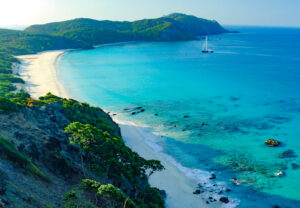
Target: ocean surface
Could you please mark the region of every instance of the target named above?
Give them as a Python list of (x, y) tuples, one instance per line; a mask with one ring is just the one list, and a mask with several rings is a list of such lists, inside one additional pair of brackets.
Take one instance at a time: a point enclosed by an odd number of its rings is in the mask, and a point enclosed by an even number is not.
[[(102, 107), (108, 111), (115, 112), (124, 120), (132, 121), (140, 125), (153, 127), (155, 134), (163, 136), (154, 142), (176, 161), (187, 176), (201, 181), (201, 174), (197, 175), (197, 170), (203, 170), (215, 173), (217, 178), (213, 182), (219, 182), (232, 190), (225, 194), (240, 201), (239, 207), (271, 207), (275, 205), (282, 207), (300, 207), (300, 28), (277, 28), (235, 27), (229, 28), (242, 32), (237, 34), (226, 34), (209, 37), (209, 48), (215, 50), (214, 54), (201, 54), (203, 40), (196, 41), (159, 43), (149, 42), (137, 42), (105, 45), (93, 50), (72, 51), (63, 55), (57, 63), (58, 77), (70, 94), (77, 99)], [(282, 141), (281, 147), (268, 147), (263, 143), (270, 138)], [(232, 184), (232, 178), (237, 178), (239, 185)]]

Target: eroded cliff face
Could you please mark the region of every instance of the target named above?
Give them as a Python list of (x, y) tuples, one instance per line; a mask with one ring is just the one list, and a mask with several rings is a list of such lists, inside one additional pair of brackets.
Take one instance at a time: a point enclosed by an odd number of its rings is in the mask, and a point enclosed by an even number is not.
[[(128, 196), (137, 196), (137, 190), (129, 180), (122, 178), (122, 182), (116, 182), (105, 174), (101, 176), (91, 169), (91, 161), (95, 161), (95, 156), (87, 152), (83, 152), (80, 146), (76, 144), (70, 143), (68, 136), (64, 130), (71, 122), (66, 115), (62, 102), (58, 101), (36, 107), (24, 107), (16, 112), (5, 114), (0, 114), (0, 207), (46, 207), (50, 205), (61, 206), (65, 193), (69, 191), (81, 183), (82, 179), (88, 178), (102, 183), (103, 184), (111, 183), (122, 190)], [(99, 109), (97, 114), (113, 127), (111, 134), (120, 135), (119, 127), (113, 122), (109, 116)], [(147, 177), (142, 178), (138, 177), (138, 187), (142, 188), (148, 186)]]

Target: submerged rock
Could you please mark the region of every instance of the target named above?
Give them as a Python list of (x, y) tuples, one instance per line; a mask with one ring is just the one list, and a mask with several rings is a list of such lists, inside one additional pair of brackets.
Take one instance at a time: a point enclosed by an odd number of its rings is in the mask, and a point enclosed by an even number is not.
[(219, 201), (220, 201), (227, 204), (229, 201), (228, 197), (224, 197), (224, 196), (220, 198)]
[(296, 153), (292, 150), (289, 150), (285, 151), (278, 156), (281, 158), (290, 158), (297, 157)]
[(183, 118), (189, 118), (191, 116), (185, 115), (183, 116), (181, 117)]
[(291, 166), (293, 170), (296, 170), (300, 168), (300, 165), (296, 163), (292, 163)]
[(279, 146), (281, 143), (282, 142), (273, 139), (269, 139), (264, 143), (267, 145), (273, 147)]
[(240, 98), (232, 96), (230, 98), (231, 101), (238, 101)]

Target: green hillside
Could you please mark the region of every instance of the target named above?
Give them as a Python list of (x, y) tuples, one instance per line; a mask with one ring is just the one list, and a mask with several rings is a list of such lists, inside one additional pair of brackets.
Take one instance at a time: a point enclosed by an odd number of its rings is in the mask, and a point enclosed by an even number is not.
[(32, 34), (22, 31), (10, 30), (4, 29), (0, 29), (0, 52), (5, 52), (16, 55), (34, 53), (46, 50), (68, 49), (69, 48), (90, 48), (89, 45), (81, 43), (77, 41), (71, 40), (64, 37), (57, 36), (53, 36), (42, 34)]
[(221, 26), (217, 22), (198, 18), (194, 16), (179, 14), (173, 14), (155, 19), (146, 19), (132, 22), (108, 21), (99, 21), (85, 18), (70, 20), (62, 22), (51, 23), (42, 25), (34, 25), (25, 29), (26, 32), (34, 34), (43, 34), (64, 37), (68, 39), (73, 40), (92, 45), (125, 41), (177, 41), (197, 39), (198, 36), (204, 35), (219, 34), (229, 32)]

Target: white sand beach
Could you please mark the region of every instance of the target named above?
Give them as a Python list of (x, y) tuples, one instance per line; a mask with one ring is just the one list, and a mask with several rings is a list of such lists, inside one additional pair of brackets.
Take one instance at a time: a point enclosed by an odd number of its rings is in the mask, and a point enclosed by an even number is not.
[(56, 61), (60, 58), (59, 57), (66, 51), (62, 50), (56, 51), (49, 51), (36, 54), (32, 55), (28, 55), (18, 56), (22, 63), (17, 71), (26, 83), (24, 87), (26, 91), (30, 93), (33, 98), (37, 98), (44, 95), (49, 92), (50, 92), (58, 96), (66, 98), (70, 98), (70, 97), (60, 82), (58, 81), (55, 66)]
[[(205, 199), (203, 199), (201, 195), (194, 195), (193, 192), (197, 186), (197, 182), (187, 177), (162, 154), (158, 153), (146, 143), (146, 137), (156, 136), (144, 130), (143, 127), (139, 127), (132, 123), (121, 121), (114, 119), (120, 125), (123, 139), (125, 140), (126, 145), (147, 159), (156, 159), (161, 161), (165, 168), (164, 171), (153, 174), (150, 178), (150, 184), (155, 187), (165, 190), (167, 194), (166, 205), (171, 208), (192, 208), (215, 207), (230, 207), (223, 203), (217, 202), (207, 204)], [(25, 89), (31, 94), (33, 98), (37, 98), (49, 92), (62, 97), (69, 98), (71, 97), (66, 91), (61, 83), (58, 81), (55, 66), (57, 59), (66, 51), (50, 51), (32, 55), (18, 56), (18, 58), (22, 60), (22, 64), (19, 68), (19, 73), (26, 82)]]

